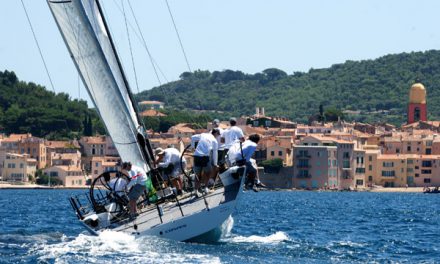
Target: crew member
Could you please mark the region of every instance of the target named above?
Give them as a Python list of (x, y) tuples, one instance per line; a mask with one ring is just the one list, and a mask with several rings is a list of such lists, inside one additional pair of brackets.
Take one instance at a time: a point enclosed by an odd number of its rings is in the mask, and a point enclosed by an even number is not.
[(228, 152), (228, 158), (230, 165), (236, 165), (242, 163), (246, 165), (247, 178), (247, 182), (252, 184), (252, 188), (254, 184), (261, 187), (264, 187), (264, 184), (261, 183), (258, 176), (258, 172), (257, 165), (255, 160), (251, 158), (257, 147), (257, 145), (260, 140), (260, 136), (257, 134), (252, 134), (244, 143), (238, 142), (232, 145)]
[(183, 174), (182, 167), (185, 169), (187, 164), (185, 157), (182, 157), (181, 161), (181, 153), (175, 148), (171, 147), (165, 149), (159, 148), (155, 149), (156, 160), (155, 163), (157, 167), (162, 169), (164, 176), (164, 180), (170, 180), (175, 188), (177, 189), (177, 194), (179, 195), (183, 193), (182, 172)]
[[(196, 188), (200, 187), (200, 184), (204, 184), (206, 187), (213, 168), (218, 169), (218, 143), (216, 137), (220, 136), (220, 131), (215, 128), (209, 133), (204, 133), (200, 134), (199, 140), (196, 148), (194, 154), (194, 165), (193, 169), (199, 180), (196, 183)], [(205, 188), (204, 192), (208, 192), (208, 188)]]
[(128, 188), (132, 187), (128, 193), (129, 202), (130, 216), (131, 220), (138, 215), (137, 210), (137, 201), (138, 199), (146, 189), (146, 184), (148, 177), (144, 169), (138, 166), (134, 166), (129, 162), (124, 162), (121, 169), (127, 173), (131, 180), (127, 187)]
[(226, 154), (228, 151), (237, 140), (241, 141), (239, 142), (244, 142), (245, 138), (244, 139), (244, 134), (241, 128), (237, 126), (236, 125), (236, 118), (231, 117), (229, 121), (230, 125), (230, 126), (225, 132), (224, 130), (223, 136), (225, 143), (225, 147), (224, 147)]

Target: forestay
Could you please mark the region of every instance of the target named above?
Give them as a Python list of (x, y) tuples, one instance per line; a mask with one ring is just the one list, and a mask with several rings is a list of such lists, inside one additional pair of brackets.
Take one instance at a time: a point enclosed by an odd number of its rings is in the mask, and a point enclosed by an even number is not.
[(143, 132), (138, 120), (130, 95), (129, 88), (113, 45), (98, 3), (94, 0), (48, 0), (49, 6), (74, 62), (89, 93), (123, 161), (129, 161), (138, 165), (144, 165), (145, 161), (140, 147), (137, 142), (137, 134)]

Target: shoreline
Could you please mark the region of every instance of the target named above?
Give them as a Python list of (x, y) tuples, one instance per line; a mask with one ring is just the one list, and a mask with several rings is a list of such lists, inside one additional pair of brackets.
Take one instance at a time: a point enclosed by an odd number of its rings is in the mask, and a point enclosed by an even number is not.
[[(347, 191), (345, 192), (367, 192), (388, 193), (423, 193), (424, 187), (386, 187), (388, 188), (382, 187), (374, 187), (376, 188), (360, 189)], [(79, 187), (50, 186), (33, 184), (15, 184), (0, 182), (0, 190), (5, 189), (34, 189), (38, 190), (59, 189), (89, 189), (89, 186)], [(315, 190), (291, 189), (272, 188), (274, 189), (262, 189), (259, 191), (304, 191), (327, 192), (339, 192), (338, 190), (321, 190), (323, 189)], [(345, 191), (339, 191), (344, 193)]]
[(33, 189), (37, 190), (62, 189), (89, 189), (89, 186), (79, 187), (73, 187), (53, 186), (42, 185), (32, 184), (15, 184), (0, 182), (0, 190), (5, 189)]

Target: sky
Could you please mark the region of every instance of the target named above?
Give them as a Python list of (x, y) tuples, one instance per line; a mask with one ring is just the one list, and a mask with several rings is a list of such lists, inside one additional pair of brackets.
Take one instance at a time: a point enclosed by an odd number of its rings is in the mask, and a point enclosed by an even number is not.
[[(440, 49), (440, 1), (422, 0), (413, 1), (399, 0), (333, 0), (302, 0), (168, 0), (175, 21), (192, 70), (220, 71), (227, 69), (238, 70), (252, 74), (274, 67), (291, 74), (296, 71), (307, 71), (311, 68), (326, 68), (345, 61), (373, 59), (389, 54)], [(151, 54), (163, 73), (159, 82), (156, 78), (145, 48), (135, 35), (135, 23), (127, 4), (129, 0), (101, 0), (115, 42), (132, 89), (135, 93), (155, 87), (162, 83), (179, 79), (180, 74), (188, 69), (179, 44), (165, 0), (130, 0)], [(41, 84), (52, 90), (20, 0), (2, 0), (0, 23), (0, 71), (7, 70), (15, 72), (20, 80)], [(81, 98), (90, 102), (87, 92), (79, 80), (78, 75), (45, 0), (23, 0), (28, 12), (56, 91), (69, 93), (72, 99)], [(126, 16), (131, 26), (129, 31), (134, 58), (138, 85), (136, 85), (123, 13), (121, 11), (121, 1), (125, 3)]]

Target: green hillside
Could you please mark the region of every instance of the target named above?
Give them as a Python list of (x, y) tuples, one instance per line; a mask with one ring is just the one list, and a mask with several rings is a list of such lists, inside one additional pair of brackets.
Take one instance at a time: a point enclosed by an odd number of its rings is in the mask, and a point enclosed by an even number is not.
[(90, 135), (96, 132), (104, 133), (105, 131), (97, 116), (96, 111), (88, 109), (86, 101), (78, 100), (71, 100), (67, 94), (63, 93), (56, 94), (52, 92), (47, 91), (44, 87), (31, 82), (29, 83), (19, 81), (14, 72), (4, 71), (0, 73), (0, 133), (32, 133), (33, 136), (44, 137), (51, 139), (69, 139), (83, 135)]
[(437, 88), (440, 84), (440, 51), (433, 51), (405, 53), (385, 56), (374, 60), (350, 61), (323, 69), (310, 69), (307, 73), (295, 72), (290, 75), (278, 69), (271, 68), (255, 74), (246, 74), (240, 71), (225, 70), (212, 72), (199, 70), (193, 73), (185, 72), (180, 76), (180, 80), (166, 84), (138, 94), (139, 100), (156, 100), (163, 101), (169, 106), (179, 109), (210, 110), (223, 111), (236, 115), (254, 113), (255, 106), (265, 107), (266, 115), (277, 116), (285, 116), (297, 121), (306, 122), (311, 115), (318, 113), (319, 105), (323, 104), (325, 109), (334, 108), (342, 110), (360, 110), (361, 114), (351, 115), (345, 115), (347, 119), (370, 122), (384, 121), (399, 124), (405, 121), (409, 89), (416, 79), (420, 79), (427, 89), (429, 118), (440, 120), (440, 92)]

